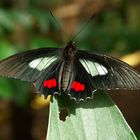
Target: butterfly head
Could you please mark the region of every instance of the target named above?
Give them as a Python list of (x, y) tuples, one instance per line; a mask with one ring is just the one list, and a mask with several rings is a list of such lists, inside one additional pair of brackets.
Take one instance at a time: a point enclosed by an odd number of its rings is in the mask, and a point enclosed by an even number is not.
[(75, 42), (73, 41), (69, 41), (67, 44), (66, 48), (64, 50), (64, 56), (65, 58), (69, 58), (70, 59), (74, 57), (77, 51), (77, 49), (75, 45)]
[(70, 41), (67, 43), (67, 47), (73, 48), (74, 46), (75, 48), (75, 42), (74, 41)]

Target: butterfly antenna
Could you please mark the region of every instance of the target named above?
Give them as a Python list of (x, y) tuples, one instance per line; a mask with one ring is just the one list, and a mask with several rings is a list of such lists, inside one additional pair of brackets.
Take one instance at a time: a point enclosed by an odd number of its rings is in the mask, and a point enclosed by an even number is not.
[(84, 25), (79, 31), (79, 32), (76, 33), (72, 38), (72, 40), (84, 30), (87, 26), (93, 19), (95, 16), (95, 15), (94, 13), (91, 17)]
[[(58, 21), (51, 11), (50, 12), (50, 13), (53, 19), (55, 24), (57, 25), (59, 25), (60, 29), (61, 29), (63, 30), (62, 31), (67, 38), (70, 39), (70, 38), (66, 33), (61, 27), (60, 23)], [(57, 24), (57, 23), (58, 23), (59, 24)]]

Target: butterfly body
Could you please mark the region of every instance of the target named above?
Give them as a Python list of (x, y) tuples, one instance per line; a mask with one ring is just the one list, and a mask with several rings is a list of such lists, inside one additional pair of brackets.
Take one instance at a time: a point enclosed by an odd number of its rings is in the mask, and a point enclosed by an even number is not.
[(72, 80), (74, 75), (73, 74), (73, 65), (75, 57), (75, 55), (77, 51), (76, 47), (75, 46), (74, 42), (70, 41), (67, 45), (63, 52), (63, 64), (61, 66), (59, 74), (59, 86), (60, 84), (59, 90), (68, 91), (70, 90), (70, 85), (72, 84)]
[(33, 50), (28, 51), (14, 55), (4, 60), (0, 61), (0, 75), (14, 78), (30, 82), (34, 84), (38, 92), (46, 97), (49, 95), (54, 95), (55, 93), (60, 94), (64, 94), (69, 95), (71, 99), (75, 99), (78, 102), (82, 100), (86, 100), (88, 98), (92, 98), (95, 91), (99, 89), (104, 90), (116, 89), (114, 90), (122, 89), (140, 89), (140, 74), (134, 70), (131, 66), (113, 57), (106, 55), (95, 53), (87, 52), (89, 51), (78, 50), (74, 42), (70, 41), (65, 48), (45, 48)]

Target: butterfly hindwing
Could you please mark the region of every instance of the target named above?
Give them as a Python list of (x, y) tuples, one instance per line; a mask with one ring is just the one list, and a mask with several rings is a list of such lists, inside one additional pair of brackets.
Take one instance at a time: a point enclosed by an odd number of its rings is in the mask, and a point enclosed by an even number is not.
[(73, 70), (74, 76), (73, 81), (71, 85), (70, 91), (68, 93), (70, 97), (78, 102), (82, 100), (84, 101), (85, 100), (88, 98), (94, 97), (93, 96), (93, 92), (97, 90), (96, 89), (93, 84), (92, 81), (92, 77), (87, 73), (85, 69), (82, 65), (78, 60), (79, 59), (75, 60), (73, 66)]
[(140, 76), (132, 67), (125, 63), (117, 59), (110, 56), (93, 53), (88, 52), (84, 51), (78, 51), (77, 56), (80, 62), (83, 66), (88, 74), (92, 77), (92, 81), (94, 85), (97, 89), (140, 89), (140, 85), (139, 84), (140, 80)]
[(55, 62), (51, 65), (51, 66), (47, 68), (38, 76), (34, 82), (33, 82), (36, 88), (39, 93), (44, 95), (46, 97), (49, 95), (54, 95), (56, 92), (58, 95), (58, 78), (60, 67), (62, 62), (61, 61), (57, 61)]

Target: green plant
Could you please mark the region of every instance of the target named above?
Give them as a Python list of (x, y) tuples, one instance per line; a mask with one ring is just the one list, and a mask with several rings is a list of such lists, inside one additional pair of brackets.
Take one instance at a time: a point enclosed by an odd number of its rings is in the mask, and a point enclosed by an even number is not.
[[(94, 99), (86, 101), (87, 102), (81, 102), (78, 104), (73, 102), (68, 99), (64, 99), (61, 97), (53, 98), (53, 99), (50, 106), (50, 115), (49, 119), (48, 132), (46, 140), (56, 140), (54, 139), (61, 140), (136, 140), (136, 138), (130, 127), (128, 125), (119, 109), (117, 107), (109, 97), (102, 91), (99, 91), (94, 94)], [(64, 108), (63, 107), (67, 108), (67, 110), (69, 114), (69, 116), (67, 116), (65, 121), (60, 120), (59, 115), (59, 110)]]

